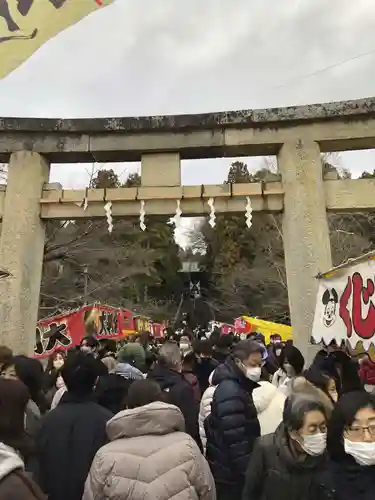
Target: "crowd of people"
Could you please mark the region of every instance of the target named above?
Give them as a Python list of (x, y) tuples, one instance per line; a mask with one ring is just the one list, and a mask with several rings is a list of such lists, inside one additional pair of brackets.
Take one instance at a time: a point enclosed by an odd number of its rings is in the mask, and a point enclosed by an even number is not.
[(187, 334), (179, 336), (169, 332), (166, 338), (156, 341), (146, 334), (133, 337), (119, 349), (114, 341), (99, 341), (92, 337), (82, 339), (80, 346), (69, 351), (55, 350), (45, 366), (37, 359), (15, 354), (5, 346), (0, 347), (0, 500), (155, 500), (353, 500), (373, 500), (375, 496), (375, 401), (372, 364), (367, 358), (360, 363), (350, 358), (343, 348), (333, 345), (319, 351), (310, 366), (305, 366), (304, 355), (290, 342), (285, 345), (277, 340), (266, 346), (263, 335), (253, 334), (243, 341), (230, 334), (221, 336), (219, 332), (198, 337)]

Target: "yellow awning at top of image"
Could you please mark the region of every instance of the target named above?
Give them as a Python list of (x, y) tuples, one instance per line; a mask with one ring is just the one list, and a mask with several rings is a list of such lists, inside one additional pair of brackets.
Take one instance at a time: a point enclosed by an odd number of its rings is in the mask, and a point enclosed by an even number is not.
[(276, 334), (280, 335), (281, 339), (285, 342), (288, 340), (292, 340), (292, 327), (288, 325), (284, 325), (260, 319), (246, 316), (242, 316), (242, 319), (250, 324), (260, 333), (264, 335), (266, 343), (270, 343), (270, 336)]

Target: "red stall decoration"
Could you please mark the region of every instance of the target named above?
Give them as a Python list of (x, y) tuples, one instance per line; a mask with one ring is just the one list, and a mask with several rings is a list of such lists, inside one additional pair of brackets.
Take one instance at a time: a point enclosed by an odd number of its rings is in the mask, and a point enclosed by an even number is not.
[(122, 309), (120, 310), (121, 318), (121, 328), (122, 336), (126, 337), (127, 336), (136, 333), (135, 326), (134, 315), (132, 311), (126, 309)]
[(220, 328), (221, 331), (221, 335), (225, 335), (236, 332), (235, 331), (235, 326), (230, 324), (223, 323)]
[(133, 318), (129, 316), (130, 311), (103, 305), (92, 305), (83, 307), (78, 310), (41, 320), (37, 323), (36, 332), (36, 341), (34, 351), (35, 357), (42, 358), (48, 356), (57, 349), (62, 349), (66, 350), (79, 344), (83, 337), (88, 335), (92, 335), (99, 339), (118, 339), (123, 338), (123, 329), (131, 328), (134, 329), (132, 322)]
[(244, 317), (238, 317), (240, 318), (236, 318), (234, 324), (236, 333), (240, 335), (242, 339), (243, 338), (246, 338), (247, 335), (255, 330), (251, 323), (247, 322), (242, 318)]
[(152, 323), (152, 325), (151, 332), (154, 338), (158, 338), (163, 337), (163, 333), (165, 328), (165, 325), (160, 323)]

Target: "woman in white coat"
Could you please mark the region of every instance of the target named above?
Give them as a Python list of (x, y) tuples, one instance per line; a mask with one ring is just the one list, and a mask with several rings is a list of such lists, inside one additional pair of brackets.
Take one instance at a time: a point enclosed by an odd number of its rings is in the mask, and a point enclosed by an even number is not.
[(268, 434), (274, 433), (276, 429), (282, 421), (284, 406), (286, 398), (285, 393), (269, 382), (260, 380), (258, 388), (254, 389), (252, 396), (258, 415), (258, 419), (260, 424), (262, 436)]
[(217, 386), (211, 385), (212, 383), (213, 371), (209, 377), (209, 382), (210, 386), (206, 390), (203, 394), (200, 404), (200, 408), (198, 420), (199, 424), (199, 432), (204, 454), (205, 456), (206, 448), (206, 441), (207, 443), (206, 435), (204, 427), (204, 422), (206, 418), (210, 415), (211, 411), (211, 403)]

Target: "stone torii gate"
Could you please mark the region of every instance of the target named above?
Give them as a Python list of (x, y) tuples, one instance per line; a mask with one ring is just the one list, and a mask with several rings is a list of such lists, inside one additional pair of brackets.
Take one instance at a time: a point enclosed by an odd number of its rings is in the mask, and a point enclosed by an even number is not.
[[(250, 110), (193, 115), (92, 119), (58, 119), (0, 118), (0, 162), (9, 162), (8, 186), (0, 192), (0, 216), (2, 220), (0, 247), (0, 266), (9, 272), (9, 277), (0, 281), (0, 343), (9, 345), (17, 352), (33, 353), (42, 270), (46, 220), (104, 217), (104, 203), (112, 201), (113, 217), (139, 216), (140, 200), (144, 200), (146, 215), (174, 215), (177, 200), (181, 199), (181, 208), (184, 215), (200, 215), (209, 213), (208, 198), (214, 198), (217, 213), (244, 213), (246, 196), (251, 196), (253, 211), (283, 212), (283, 235), (289, 299), (295, 344), (307, 355), (316, 297), (316, 274), (331, 267), (331, 253), (326, 211), (367, 211), (375, 208), (375, 185), (373, 180), (323, 180), (320, 152), (375, 148), (375, 98), (362, 100), (276, 109)], [(181, 159), (251, 156), (277, 155), (281, 182), (228, 185), (181, 186)], [(121, 162), (141, 160), (142, 187), (99, 190), (63, 190), (57, 185), (48, 184), (50, 162)], [(88, 201), (87, 211), (82, 207), (85, 196)]]

